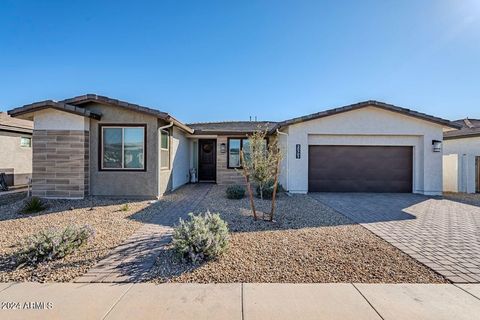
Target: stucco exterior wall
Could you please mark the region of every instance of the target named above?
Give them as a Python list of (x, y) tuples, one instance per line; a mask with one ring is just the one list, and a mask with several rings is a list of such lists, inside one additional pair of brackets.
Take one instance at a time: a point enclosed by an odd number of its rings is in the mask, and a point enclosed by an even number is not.
[[(94, 103), (87, 106), (88, 110), (102, 114), (101, 121), (90, 119), (90, 136), (91, 140), (90, 147), (90, 171), (91, 185), (90, 190), (92, 195), (107, 196), (137, 197), (144, 198), (156, 198), (159, 194), (158, 173), (158, 152), (158, 136), (157, 132), (158, 126), (158, 122), (156, 117), (142, 113), (111, 106), (98, 104)], [(133, 124), (146, 125), (146, 171), (99, 171), (99, 124)]]
[(190, 160), (189, 164), (190, 168), (194, 168), (196, 173), (194, 182), (198, 182), (198, 139), (194, 138), (190, 138), (189, 140), (190, 156)]
[[(190, 144), (183, 131), (177, 128), (168, 128), (171, 134), (170, 141), (170, 168), (160, 170), (160, 141), (159, 128), (169, 124), (154, 116), (113, 106), (96, 103), (91, 103), (82, 107), (103, 115), (100, 121), (52, 109), (42, 110), (34, 114), (34, 124), (36, 132), (48, 131), (52, 136), (56, 133), (60, 136), (70, 132), (87, 132), (90, 142), (85, 151), (85, 156), (88, 161), (88, 172), (86, 173), (88, 190), (84, 190), (86, 194), (105, 196), (156, 198), (171, 190), (179, 187), (189, 181), (190, 157)], [(118, 170), (114, 171), (100, 170), (100, 125), (133, 125), (131, 124), (146, 125), (146, 140), (145, 151), (146, 171), (126, 171)], [(41, 146), (43, 151), (40, 157), (55, 156), (52, 154), (44, 154), (46, 149)], [(59, 191), (54, 188), (49, 193), (53, 196), (53, 191)], [(49, 168), (52, 172), (56, 168)], [(78, 156), (77, 151), (74, 156)], [(60, 140), (65, 138), (59, 137)]]
[[(443, 155), (458, 155), (459, 162), (458, 173), (458, 192), (476, 193), (476, 181), (475, 177), (476, 173), (475, 162), (476, 157), (480, 156), (480, 137), (473, 137), (471, 138), (449, 139), (444, 141), (443, 146)], [(449, 171), (456, 169), (452, 167), (444, 167), (444, 174), (451, 176), (455, 174)]]
[(280, 166), (279, 184), (281, 185), (286, 189), (287, 189), (288, 183), (288, 175), (287, 173), (289, 165), (289, 161), (288, 157), (289, 153), (288, 144), (288, 127), (287, 127), (279, 134), (278, 135), (278, 145), (280, 149), (283, 154), (283, 157)]
[(190, 158), (190, 144), (183, 131), (175, 127), (174, 126), (172, 136), (171, 159), (171, 163), (173, 168), (172, 189), (174, 190), (185, 184), (189, 182)]
[[(158, 150), (157, 151), (157, 156), (158, 178), (158, 195), (161, 196), (171, 191), (172, 189), (172, 177), (173, 179), (172, 172), (172, 154), (170, 153), (170, 166), (167, 170), (166, 168), (161, 169), (161, 164), (162, 156), (160, 148), (161, 142), (161, 130), (160, 128), (164, 127), (168, 124), (161, 120), (158, 120), (157, 141)], [(172, 146), (172, 136), (170, 137), (169, 144), (171, 150)], [(171, 135), (172, 127), (164, 129), (169, 131)]]
[[(412, 146), (414, 150), (414, 163), (413, 192), (432, 195), (440, 195), (442, 191), (442, 152), (433, 152), (431, 144), (432, 140), (443, 140), (443, 126), (375, 107), (366, 107), (364, 108), (288, 126), (288, 152), (287, 157), (284, 161), (285, 167), (288, 161), (288, 172), (281, 177), (281, 181), (288, 181), (287, 188), (291, 193), (308, 193), (308, 145), (329, 145), (333, 144), (354, 145), (395, 145)], [(296, 143), (301, 145), (301, 158), (296, 160)]]
[(20, 142), (22, 137), (32, 138), (32, 135), (27, 133), (18, 133), (14, 132), (0, 131), (0, 144), (1, 148), (0, 165), (0, 172), (5, 172), (7, 176), (7, 180), (13, 180), (13, 185), (24, 185), (28, 183), (28, 179), (32, 177), (32, 147), (21, 147)]
[(82, 116), (61, 111), (53, 109), (46, 109), (35, 112), (34, 117), (34, 130), (66, 130), (89, 131), (89, 119)]

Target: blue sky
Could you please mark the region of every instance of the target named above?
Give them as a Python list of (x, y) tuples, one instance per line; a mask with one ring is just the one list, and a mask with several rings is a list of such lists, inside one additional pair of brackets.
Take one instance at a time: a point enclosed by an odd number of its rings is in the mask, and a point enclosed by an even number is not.
[(183, 121), (247, 120), (251, 116), (257, 116), (259, 120), (281, 120), (368, 99), (376, 99), (450, 119), (465, 117), (480, 118), (480, 0), (469, 0), (263, 1), (40, 1), (0, 0), (0, 111), (44, 99), (61, 99), (86, 93), (96, 93), (159, 109), (170, 113)]

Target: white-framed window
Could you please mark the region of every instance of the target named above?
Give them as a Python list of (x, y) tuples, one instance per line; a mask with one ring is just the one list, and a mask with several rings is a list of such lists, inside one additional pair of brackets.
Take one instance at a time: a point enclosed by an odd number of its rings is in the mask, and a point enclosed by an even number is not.
[(161, 130), (160, 145), (160, 157), (161, 169), (170, 169), (170, 132), (167, 130)]
[(25, 147), (30, 148), (32, 145), (32, 138), (30, 137), (21, 137), (20, 141), (20, 145), (21, 147)]
[(101, 170), (124, 170), (145, 171), (145, 135), (146, 127), (133, 125), (124, 126), (102, 125), (101, 127)]

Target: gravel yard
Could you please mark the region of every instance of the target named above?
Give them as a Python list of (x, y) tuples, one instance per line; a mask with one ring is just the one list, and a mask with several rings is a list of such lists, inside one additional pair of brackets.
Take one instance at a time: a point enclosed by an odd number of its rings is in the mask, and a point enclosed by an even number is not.
[[(223, 219), (228, 222), (231, 233), (230, 250), (217, 260), (194, 266), (178, 261), (170, 247), (165, 248), (159, 257), (152, 273), (152, 281), (157, 283), (168, 282), (322, 282), (360, 282), (373, 283), (377, 282), (396, 283), (416, 282), (423, 283), (440, 283), (447, 282), (444, 278), (357, 224), (352, 223), (349, 219), (306, 195), (297, 195), (290, 197), (283, 193), (278, 200), (278, 207), (274, 223), (262, 221), (253, 222), (247, 197), (241, 200), (230, 200), (225, 197), (225, 187), (215, 185), (196, 211), (201, 212), (207, 210), (220, 213)], [(271, 201), (262, 201), (255, 199), (258, 209), (268, 213)]]
[(459, 202), (476, 206), (480, 206), (480, 194), (478, 193), (474, 194), (460, 193), (444, 193), (443, 197), (448, 200), (455, 201)]
[[(153, 211), (158, 210), (169, 201), (173, 200), (174, 196), (167, 197), (163, 200), (151, 205), (146, 201), (118, 200), (96, 198), (83, 200), (47, 200), (48, 207), (46, 211), (35, 214), (25, 215), (18, 213), (24, 205), (22, 200), (0, 206), (0, 282), (15, 281), (62, 282), (69, 281), (84, 273), (111, 250), (129, 236), (149, 218)], [(95, 230), (95, 237), (90, 243), (71, 255), (59, 260), (40, 264), (36, 267), (29, 266), (16, 269), (13, 263), (13, 255), (18, 249), (24, 239), (44, 229), (65, 227), (71, 225), (89, 225)], [(120, 210), (125, 203), (129, 203), (127, 211)], [(93, 202), (93, 210), (90, 209)]]
[(23, 199), (27, 196), (27, 192), (25, 191), (23, 192), (17, 192), (9, 193), (11, 192), (4, 193), (0, 193), (0, 206), (7, 205), (15, 202), (19, 200)]

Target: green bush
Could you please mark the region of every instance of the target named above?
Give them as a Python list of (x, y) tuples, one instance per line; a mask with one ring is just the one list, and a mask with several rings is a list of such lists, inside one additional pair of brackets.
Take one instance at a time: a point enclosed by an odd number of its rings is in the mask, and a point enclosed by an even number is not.
[(62, 258), (72, 253), (85, 244), (94, 234), (92, 227), (86, 226), (79, 227), (77, 226), (68, 226), (63, 229), (56, 229), (44, 230), (36, 234), (29, 238), (17, 254), (17, 259), (19, 264), (28, 264), (33, 265), (44, 261), (48, 261)]
[(123, 205), (122, 205), (120, 209), (120, 210), (125, 212), (130, 210), (129, 204), (127, 203)]
[[(263, 188), (263, 199), (272, 199), (273, 195), (274, 180), (270, 180)], [(257, 185), (256, 190), (256, 194), (259, 199), (261, 197), (260, 186)], [(277, 186), (277, 194), (283, 191), (284, 190), (282, 186), (278, 183)]]
[(245, 193), (245, 187), (244, 187), (240, 185), (233, 185), (228, 187), (227, 186), (226, 192), (227, 198), (230, 199), (241, 199), (244, 197)]
[(44, 202), (40, 198), (36, 197), (30, 197), (26, 202), (22, 210), (21, 209), (21, 213), (26, 214), (35, 213), (40, 212), (46, 209), (46, 206)]
[(195, 215), (192, 213), (189, 214), (189, 220), (180, 219), (179, 225), (174, 229), (173, 238), (173, 245), (174, 249), (181, 258), (190, 262), (197, 263), (204, 261), (213, 259), (217, 257), (227, 250), (229, 240), (228, 227), (227, 223), (220, 218), (219, 214), (213, 214), (208, 211), (203, 215)]

